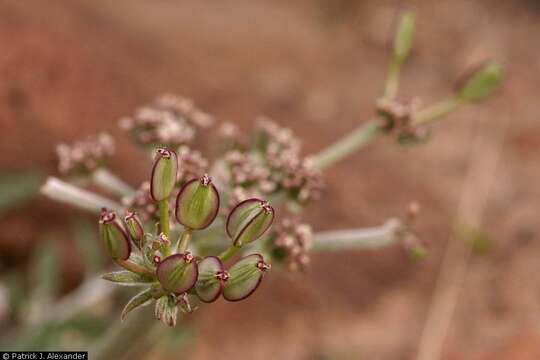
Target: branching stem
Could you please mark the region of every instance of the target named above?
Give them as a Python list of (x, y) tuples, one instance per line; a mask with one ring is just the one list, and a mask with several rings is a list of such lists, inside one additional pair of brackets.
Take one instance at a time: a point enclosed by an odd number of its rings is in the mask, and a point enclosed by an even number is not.
[(460, 99), (455, 96), (451, 96), (451, 97), (436, 103), (418, 112), (414, 117), (412, 124), (414, 126), (418, 126), (427, 124), (440, 119), (445, 116), (457, 109), (461, 103)]
[(323, 150), (315, 156), (315, 166), (320, 169), (324, 169), (357, 151), (368, 144), (383, 132), (379, 124), (376, 120), (373, 120), (358, 128)]

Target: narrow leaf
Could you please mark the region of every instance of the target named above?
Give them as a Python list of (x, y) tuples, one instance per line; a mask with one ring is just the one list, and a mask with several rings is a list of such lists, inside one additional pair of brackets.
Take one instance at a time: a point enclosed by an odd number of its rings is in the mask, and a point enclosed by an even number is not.
[(147, 285), (155, 280), (150, 278), (139, 275), (126, 270), (121, 271), (117, 271), (104, 274), (102, 276), (103, 279), (116, 283), (120, 285), (131, 286), (138, 286)]
[(135, 296), (127, 303), (122, 312), (121, 317), (121, 321), (125, 320), (128, 314), (133, 310), (139, 307), (145, 306), (151, 303), (152, 299), (152, 288), (148, 288), (143, 291)]
[(39, 186), (41, 182), (41, 177), (39, 174), (32, 172), (28, 172), (24, 173), (0, 173), (0, 217), (6, 212), (14, 208), (22, 206), (32, 198), (36, 194), (39, 189)]

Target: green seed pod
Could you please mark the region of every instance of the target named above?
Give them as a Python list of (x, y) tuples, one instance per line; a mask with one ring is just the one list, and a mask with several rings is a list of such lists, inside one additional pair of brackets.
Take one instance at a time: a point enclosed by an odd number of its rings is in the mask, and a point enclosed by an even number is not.
[(414, 33), (415, 25), (415, 16), (413, 11), (407, 11), (402, 14), (400, 19), (396, 34), (394, 40), (394, 56), (398, 62), (403, 62), (407, 58), (410, 52), (412, 45)]
[(224, 269), (222, 262), (218, 257), (212, 256), (208, 256), (200, 261), (198, 264), (199, 276), (195, 288), (197, 295), (201, 301), (209, 303), (214, 301), (221, 295), (224, 284), (228, 279), (229, 275)]
[(226, 224), (226, 229), (228, 236), (232, 239), (235, 246), (240, 247), (245, 244), (255, 241), (259, 238), (268, 230), (272, 223), (274, 218), (274, 209), (265, 201), (256, 198), (252, 198), (239, 203), (231, 211), (228, 216)]
[(198, 267), (191, 254), (189, 252), (184, 254), (175, 254), (168, 257), (159, 263), (156, 273), (158, 279), (162, 286), (165, 290), (176, 294), (180, 294), (189, 291), (196, 283), (198, 276)]
[(126, 260), (130, 257), (131, 249), (129, 238), (121, 223), (114, 212), (103, 209), (99, 222), (99, 230), (101, 239), (104, 241), (109, 254), (113, 260)]
[(176, 182), (178, 163), (177, 156), (175, 152), (164, 148), (160, 148), (156, 150), (156, 155), (152, 171), (150, 185), (150, 195), (154, 201), (161, 201), (167, 199), (171, 194)]
[(136, 213), (128, 211), (125, 216), (124, 221), (127, 231), (133, 242), (139, 249), (142, 249), (144, 244), (144, 235), (145, 235), (141, 220)]
[(201, 179), (194, 179), (186, 183), (182, 188), (178, 194), (176, 202), (176, 208), (175, 215), (178, 222), (186, 227), (190, 229), (197, 230), (203, 229), (209, 226), (214, 220), (218, 213), (220, 202), (219, 194), (216, 188), (212, 183), (211, 178), (205, 174)]
[(261, 282), (265, 272), (270, 269), (270, 265), (265, 263), (263, 257), (258, 254), (252, 254), (241, 259), (229, 269), (229, 277), (224, 286), (223, 293), (224, 298), (229, 301), (239, 301), (248, 297), (257, 289)]
[(499, 64), (492, 62), (486, 62), (472, 68), (459, 80), (456, 87), (457, 89), (457, 95), (462, 101), (474, 102), (482, 100), (488, 96), (497, 88), (501, 81), (502, 77), (502, 68)]

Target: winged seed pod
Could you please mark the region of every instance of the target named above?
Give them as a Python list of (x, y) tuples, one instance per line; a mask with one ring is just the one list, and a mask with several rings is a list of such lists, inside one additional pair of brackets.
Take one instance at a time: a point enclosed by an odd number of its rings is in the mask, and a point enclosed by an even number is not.
[(176, 202), (176, 208), (175, 215), (178, 222), (188, 228), (194, 230), (200, 230), (209, 226), (214, 220), (218, 213), (220, 202), (219, 194), (210, 177), (206, 174), (199, 179), (194, 179), (186, 183), (182, 188), (178, 194)]
[(163, 148), (156, 149), (156, 156), (152, 170), (150, 186), (150, 192), (151, 196), (154, 201), (161, 201), (167, 199), (171, 194), (176, 182), (178, 167), (178, 162), (176, 153), (174, 151)]
[(492, 62), (484, 62), (472, 68), (462, 78), (457, 85), (457, 96), (464, 101), (473, 102), (479, 101), (490, 95), (498, 86), (502, 78), (502, 68), (499, 64)]
[(156, 271), (157, 277), (162, 286), (166, 291), (177, 294), (180, 294), (190, 290), (196, 283), (198, 276), (198, 267), (191, 254), (188, 252), (184, 254), (175, 254), (168, 257), (161, 261), (158, 266)]
[(257, 288), (262, 280), (264, 273), (270, 269), (270, 265), (265, 263), (263, 257), (259, 254), (252, 254), (241, 259), (232, 266), (229, 270), (229, 277), (223, 289), (223, 295), (226, 300), (231, 301), (240, 301), (250, 296)]
[(214, 256), (207, 256), (198, 263), (199, 276), (195, 288), (197, 295), (201, 301), (208, 303), (215, 301), (221, 294), (223, 290), (224, 284), (229, 278), (229, 274), (224, 270), (224, 266), (219, 258)]
[(274, 210), (267, 201), (259, 200), (261, 199), (252, 198), (239, 203), (230, 211), (226, 224), (226, 230), (228, 235), (232, 240), (235, 246), (240, 247), (246, 244), (254, 241), (261, 237), (270, 227), (274, 218)]
[(140, 219), (136, 213), (128, 211), (124, 218), (124, 222), (126, 226), (127, 231), (131, 239), (136, 246), (140, 249), (142, 249), (144, 245), (143, 242), (145, 233)]
[(113, 260), (126, 260), (130, 257), (131, 251), (131, 245), (128, 236), (121, 223), (118, 219), (115, 213), (103, 208), (99, 222), (99, 230), (101, 239), (104, 241), (109, 254)]

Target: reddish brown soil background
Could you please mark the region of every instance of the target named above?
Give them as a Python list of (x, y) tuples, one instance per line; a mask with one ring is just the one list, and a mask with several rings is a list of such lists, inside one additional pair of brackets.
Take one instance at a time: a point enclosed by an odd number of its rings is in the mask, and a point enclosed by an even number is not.
[[(193, 359), (319, 359), (413, 359), (434, 287), (442, 252), (456, 214), (456, 204), (467, 168), (473, 132), (491, 133), (497, 124), (508, 121), (502, 162), (483, 219), (494, 245), (487, 255), (472, 260), (445, 347), (445, 359), (540, 359), (540, 283), (536, 275), (540, 268), (539, 212), (540, 208), (540, 117), (539, 7), (535, 1), (433, 1), (412, 1), (418, 10), (418, 29), (414, 53), (404, 72), (403, 94), (422, 96), (426, 102), (443, 97), (466, 64), (489, 53), (507, 65), (505, 87), (484, 105), (460, 110), (438, 126), (432, 143), (406, 151), (382, 140), (327, 172), (328, 187), (320, 206), (314, 205), (307, 215), (317, 229), (366, 226), (383, 222), (387, 217), (399, 213), (412, 198), (421, 201), (424, 210), (417, 230), (430, 244), (430, 257), (421, 264), (410, 263), (398, 248), (316, 256), (312, 268), (303, 276), (271, 276), (251, 300), (235, 305), (220, 303), (198, 314), (194, 323), (201, 335), (189, 357)], [(397, 1), (320, 0), (316, 1), (102, 1), (7, 1), (0, 2), (0, 169), (39, 169), (54, 173), (54, 144), (105, 130), (121, 136), (115, 120), (160, 93), (171, 92), (193, 97), (200, 105), (219, 118), (232, 120), (248, 128), (255, 115), (266, 114), (302, 135), (307, 152), (314, 152), (352, 129), (370, 116), (384, 77), (388, 38)], [(42, 199), (33, 203), (33, 210), (15, 213), (2, 222), (0, 257), (10, 266), (24, 266), (28, 251), (42, 232), (60, 228), (72, 214), (61, 206)], [(125, 139), (114, 164), (121, 174), (136, 184), (149, 169), (140, 167)], [(66, 269), (75, 269), (77, 260), (69, 256), (72, 246), (66, 241)], [(73, 286), (77, 276), (72, 276), (65, 287)]]

